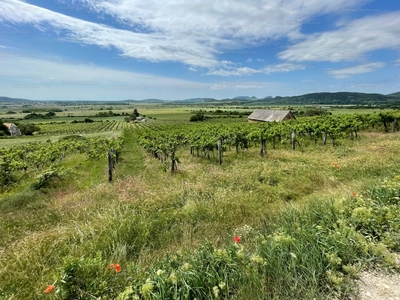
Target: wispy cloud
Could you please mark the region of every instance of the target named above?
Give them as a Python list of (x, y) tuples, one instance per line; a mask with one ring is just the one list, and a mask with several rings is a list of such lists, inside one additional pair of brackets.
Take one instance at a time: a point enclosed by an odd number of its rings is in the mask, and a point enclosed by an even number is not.
[(249, 63), (250, 62), (252, 62), (252, 60), (253, 59), (249, 58), (245, 61)]
[(239, 49), (264, 44), (270, 40), (286, 37), (293, 41), (302, 37), (300, 30), (302, 23), (316, 15), (335, 12), (358, 5), (367, 0), (339, 0), (335, 1), (303, 0), (282, 1), (278, 0), (254, 0), (245, 2), (238, 0), (210, 2), (195, 1), (190, 3), (183, 1), (149, 1), (145, 3), (139, 0), (64, 0), (63, 3), (89, 9), (98, 14), (110, 17), (129, 29), (119, 29), (78, 19), (17, 0), (3, 0), (0, 4), (0, 21), (15, 24), (29, 24), (42, 31), (52, 31), (65, 40), (107, 48), (116, 48), (122, 56), (145, 60), (153, 62), (168, 61), (180, 62), (193, 67), (217, 68), (222, 66), (218, 56), (228, 50)]
[(370, 63), (357, 66), (353, 67), (335, 70), (331, 70), (326, 73), (328, 73), (334, 77), (338, 79), (344, 79), (349, 77), (353, 75), (361, 74), (375, 71), (376, 69), (381, 68), (385, 66), (385, 64), (381, 62), (377, 62), (373, 63)]
[(281, 64), (269, 65), (259, 69), (256, 69), (245, 67), (236, 68), (232, 67), (224, 69), (213, 70), (207, 73), (207, 75), (232, 76), (250, 75), (258, 73), (268, 74), (280, 72), (288, 72), (298, 70), (304, 70), (306, 67), (302, 65), (293, 64), (289, 63), (285, 63)]
[(315, 34), (305, 38), (305, 40), (290, 47), (278, 55), (280, 59), (297, 62), (310, 61), (332, 61), (330, 62), (364, 60), (370, 51), (382, 49), (394, 49), (399, 50), (400, 46), (400, 12), (394, 12), (375, 16), (368, 16), (348, 23), (337, 30)]

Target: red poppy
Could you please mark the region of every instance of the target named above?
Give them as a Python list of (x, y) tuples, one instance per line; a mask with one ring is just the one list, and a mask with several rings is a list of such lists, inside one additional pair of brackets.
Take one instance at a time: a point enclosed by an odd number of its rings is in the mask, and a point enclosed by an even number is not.
[(115, 268), (115, 264), (110, 264), (110, 266), (109, 267), (113, 269)]
[(352, 196), (354, 197), (358, 195), (357, 194), (356, 192), (352, 192)]
[(238, 243), (242, 240), (241, 239), (240, 237), (235, 235), (234, 237), (234, 241), (237, 243)]
[(118, 274), (121, 270), (120, 264), (116, 264), (115, 266), (115, 270)]
[(48, 287), (47, 285), (46, 291), (45, 289), (44, 293), (48, 293), (52, 292), (55, 288), (55, 286), (53, 285), (49, 285)]
[(334, 167), (337, 169), (339, 169), (339, 165), (336, 163), (334, 163)]

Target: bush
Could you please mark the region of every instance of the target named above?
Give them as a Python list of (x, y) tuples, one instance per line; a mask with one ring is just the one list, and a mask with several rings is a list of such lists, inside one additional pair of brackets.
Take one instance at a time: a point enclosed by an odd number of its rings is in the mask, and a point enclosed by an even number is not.
[(205, 117), (203, 112), (197, 112), (195, 115), (191, 116), (189, 121), (191, 122), (204, 121), (206, 117)]
[(23, 135), (33, 135), (34, 132), (38, 132), (40, 131), (40, 127), (36, 125), (30, 123), (24, 124), (22, 124), (22, 123), (18, 125), (18, 127)]
[(60, 180), (63, 179), (63, 175), (64, 175), (61, 168), (60, 169), (54, 166), (51, 166), (50, 168), (45, 171), (41, 174), (37, 176), (35, 181), (31, 184), (32, 189), (37, 190), (41, 189), (42, 188), (50, 186), (50, 184), (56, 181), (56, 180)]
[(3, 136), (10, 135), (10, 134), (6, 125), (4, 125), (2, 120), (0, 118), (0, 136)]

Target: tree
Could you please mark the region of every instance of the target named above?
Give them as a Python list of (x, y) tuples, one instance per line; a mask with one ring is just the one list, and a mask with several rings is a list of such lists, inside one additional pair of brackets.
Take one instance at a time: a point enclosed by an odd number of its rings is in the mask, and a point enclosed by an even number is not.
[(23, 135), (33, 135), (34, 132), (36, 132), (40, 131), (40, 127), (36, 125), (29, 123), (27, 124), (19, 124), (18, 127)]
[(140, 115), (140, 114), (136, 108), (135, 107), (133, 114), (135, 117), (139, 117)]
[(195, 114), (196, 115), (191, 116), (190, 120), (188, 121), (193, 122), (201, 121), (205, 120), (206, 117), (205, 117), (203, 112), (200, 111)]
[(3, 136), (10, 135), (10, 134), (6, 125), (4, 125), (2, 120), (0, 118), (0, 136)]

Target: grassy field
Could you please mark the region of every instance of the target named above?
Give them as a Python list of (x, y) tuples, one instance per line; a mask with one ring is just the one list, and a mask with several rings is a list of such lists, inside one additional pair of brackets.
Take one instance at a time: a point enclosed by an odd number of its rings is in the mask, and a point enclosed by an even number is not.
[[(179, 150), (178, 173), (163, 172), (163, 165), (138, 146), (136, 128), (124, 131), (125, 141), (113, 183), (107, 183), (106, 160), (88, 160), (77, 154), (63, 163), (70, 176), (43, 190), (33, 190), (28, 186), (31, 180), (0, 196), (0, 299), (144, 299), (204, 299), (345, 299), (358, 293), (354, 281), (363, 268), (380, 267), (387, 271), (395, 271), (397, 267), (390, 252), (400, 250), (400, 227), (398, 193), (400, 164), (400, 133), (361, 132), (358, 140), (340, 140), (337, 146), (306, 147), (304, 152), (288, 150), (283, 147), (269, 151), (267, 157), (259, 157), (257, 148), (237, 154), (232, 151), (225, 154), (223, 166), (216, 161), (190, 156), (188, 149)], [(185, 118), (191, 113), (175, 108), (150, 108), (138, 110), (162, 120)], [(55, 289), (48, 294), (43, 291), (53, 284)], [(39, 137), (21, 140), (38, 141)], [(109, 136), (106, 131), (98, 135)]]
[[(217, 106), (217, 104), (187, 105), (176, 105), (148, 104), (139, 103), (127, 105), (89, 105), (67, 106), (54, 106), (56, 105), (26, 107), (18, 106), (16, 107), (10, 106), (6, 108), (0, 108), (0, 119), (9, 120), (10, 122), (35, 123), (60, 122), (70, 122), (74, 120), (81, 121), (88, 117), (97, 121), (101, 120), (118, 121), (124, 121), (125, 117), (130, 114), (136, 109), (143, 115), (158, 120), (177, 120), (181, 121), (188, 120), (193, 115), (192, 111), (203, 110), (206, 114), (216, 110), (246, 112), (251, 113), (254, 108), (245, 106)], [(347, 108), (344, 106), (337, 107), (321, 106), (325, 109), (335, 115), (344, 114), (359, 114), (376, 113), (389, 111), (385, 109), (371, 109), (363, 108), (359, 109)], [(44, 114), (46, 109), (58, 108), (63, 112), (56, 112), (56, 116), (51, 119), (22, 119), (29, 113), (22, 113), (22, 111), (30, 108), (35, 109), (41, 109), (44, 111), (38, 113)], [(286, 106), (281, 106), (275, 105), (268, 108), (271, 109), (291, 109), (295, 111), (305, 111), (314, 108), (311, 106), (298, 105)], [(122, 115), (110, 117), (95, 117), (96, 114), (102, 113), (112, 111)], [(14, 114), (6, 114), (10, 111), (16, 112)]]

